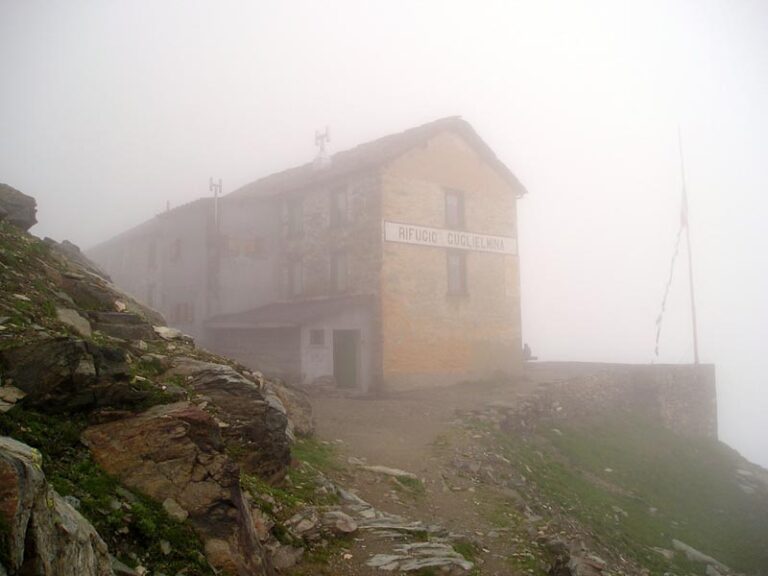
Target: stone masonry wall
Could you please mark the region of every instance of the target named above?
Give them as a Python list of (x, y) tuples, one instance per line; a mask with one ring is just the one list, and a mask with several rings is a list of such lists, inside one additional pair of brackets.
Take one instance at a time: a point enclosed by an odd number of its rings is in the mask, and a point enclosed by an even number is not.
[[(334, 296), (330, 282), (331, 255), (335, 252), (346, 253), (348, 268), (348, 286), (346, 294), (375, 294), (378, 289), (378, 276), (380, 257), (380, 218), (377, 199), (378, 185), (377, 178), (368, 174), (357, 174), (346, 180), (318, 185), (310, 189), (297, 191), (293, 197), (301, 198), (303, 222), (301, 235), (280, 239), (283, 262), (300, 261), (303, 269), (303, 294), (298, 299)], [(348, 200), (347, 221), (342, 225), (330, 226), (330, 194), (334, 189), (347, 189)]]
[[(659, 419), (662, 425), (684, 436), (717, 439), (717, 411), (715, 365), (642, 365), (551, 362), (531, 364), (527, 367), (526, 374), (542, 383), (534, 394), (511, 409), (506, 415), (506, 427), (525, 429), (543, 417), (558, 420), (579, 419), (606, 413), (634, 412)], [(505, 407), (499, 406), (503, 412)]]

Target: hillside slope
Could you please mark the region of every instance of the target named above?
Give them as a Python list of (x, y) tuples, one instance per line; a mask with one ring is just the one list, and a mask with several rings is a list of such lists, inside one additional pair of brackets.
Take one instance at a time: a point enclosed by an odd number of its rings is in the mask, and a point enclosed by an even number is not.
[[(49, 521), (66, 533), (69, 519), (90, 520), (109, 549), (119, 572), (143, 574), (149, 565), (156, 572), (195, 574), (271, 574), (270, 557), (254, 530), (252, 497), (240, 486), (241, 474), (274, 481), (284, 477), (289, 467), (292, 427), (284, 407), (300, 408), (301, 400), (297, 394), (230, 361), (197, 349), (189, 338), (165, 326), (162, 317), (119, 292), (73, 245), (38, 240), (6, 221), (0, 221), (0, 434), (31, 445), (38, 452), (10, 443), (2, 455), (5, 497), (0, 514), (0, 563), (9, 574), (110, 574), (113, 568), (102, 563), (53, 567), (49, 557), (58, 554), (33, 527)], [(47, 493), (61, 501), (62, 514), (52, 520), (34, 512), (34, 501)], [(72, 552), (71, 561), (95, 554), (101, 543)], [(29, 466), (44, 473), (33, 485), (27, 482)]]
[[(395, 573), (467, 575), (548, 574), (555, 576), (768, 574), (768, 473), (711, 438), (706, 401), (686, 414), (684, 403), (665, 404), (664, 418), (630, 403), (623, 385), (643, 385), (608, 369), (592, 381), (589, 395), (569, 380), (567, 389), (543, 385), (532, 372), (522, 381), (477, 382), (374, 399), (314, 397), (320, 438), (312, 438), (313, 414), (305, 394), (196, 347), (190, 338), (167, 326), (161, 316), (122, 293), (71, 244), (39, 240), (0, 218), (0, 575), (88, 576), (325, 574), (350, 576)], [(611, 409), (593, 409), (592, 393), (619, 400)], [(682, 425), (703, 435), (693, 438), (672, 431)], [(678, 402), (689, 390), (675, 389)], [(31, 222), (28, 202), (22, 221)], [(564, 400), (578, 398), (579, 410)]]
[(233, 575), (313, 574), (328, 567), (358, 534), (381, 538), (378, 558), (385, 570), (403, 545), (413, 550), (402, 566), (416, 572), (438, 567), (450, 574), (466, 574), (474, 565), (452, 547), (457, 538), (438, 527), (380, 510), (328, 478), (323, 471), (330, 462), (328, 446), (311, 438), (314, 423), (306, 395), (229, 360), (198, 349), (188, 337), (164, 325), (163, 319), (116, 289), (73, 245), (42, 241), (0, 219), (0, 574), (59, 576)]
[[(475, 574), (637, 575), (694, 574), (711, 576), (740, 573), (758, 575), (768, 573), (768, 473), (713, 438), (686, 436), (672, 431), (657, 414), (632, 404), (607, 409), (584, 391), (583, 381), (574, 377), (562, 381), (580, 399), (579, 410), (554, 391), (550, 376), (532, 365), (525, 381), (474, 382), (435, 391), (422, 390), (368, 402), (355, 399), (313, 397), (319, 435), (336, 446), (338, 471), (330, 473), (376, 506), (441, 524), (452, 532), (465, 534), (464, 552), (475, 564)], [(399, 469), (419, 479), (391, 478), (370, 470), (380, 466)], [(364, 558), (372, 543), (363, 541), (349, 553)], [(594, 366), (602, 382), (617, 369)], [(371, 574), (364, 564), (355, 571), (342, 573)], [(587, 380), (596, 381), (591, 368)], [(338, 573), (340, 562), (328, 574)]]

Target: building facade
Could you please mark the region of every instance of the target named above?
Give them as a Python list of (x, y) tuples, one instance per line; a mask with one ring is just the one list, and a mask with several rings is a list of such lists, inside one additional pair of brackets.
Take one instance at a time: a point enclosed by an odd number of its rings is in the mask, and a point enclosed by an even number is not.
[(526, 190), (465, 121), (449, 117), (337, 153), (326, 162), (316, 162), (263, 178), (217, 200), (201, 199), (161, 215), (93, 249), (89, 254), (111, 274), (118, 285), (163, 313), (171, 324), (195, 336), (203, 346), (231, 356), (264, 373), (307, 384), (323, 382), (367, 392), (439, 385), (517, 373), (521, 365), (521, 340), (519, 259), (517, 250), (516, 203)]

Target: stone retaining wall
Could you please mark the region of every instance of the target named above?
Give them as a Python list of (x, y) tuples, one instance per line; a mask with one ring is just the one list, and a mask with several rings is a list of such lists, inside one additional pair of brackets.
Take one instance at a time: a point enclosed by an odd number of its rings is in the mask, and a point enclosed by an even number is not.
[(552, 362), (529, 364), (526, 371), (530, 378), (539, 381), (540, 385), (536, 392), (522, 403), (515, 416), (523, 425), (541, 417), (578, 418), (606, 412), (637, 411), (653, 417), (658, 417), (664, 426), (682, 435), (717, 439), (717, 411), (715, 365), (643, 365)]

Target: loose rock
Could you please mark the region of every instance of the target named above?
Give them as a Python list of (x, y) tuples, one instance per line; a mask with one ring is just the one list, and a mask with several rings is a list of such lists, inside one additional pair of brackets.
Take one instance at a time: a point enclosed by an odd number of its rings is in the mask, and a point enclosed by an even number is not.
[(9, 571), (13, 574), (34, 573), (43, 576), (112, 576), (110, 559), (106, 545), (89, 522), (83, 517), (48, 485), (41, 468), (42, 459), (38, 451), (9, 437), (0, 437), (0, 517), (7, 531), (6, 541), (8, 548)]

